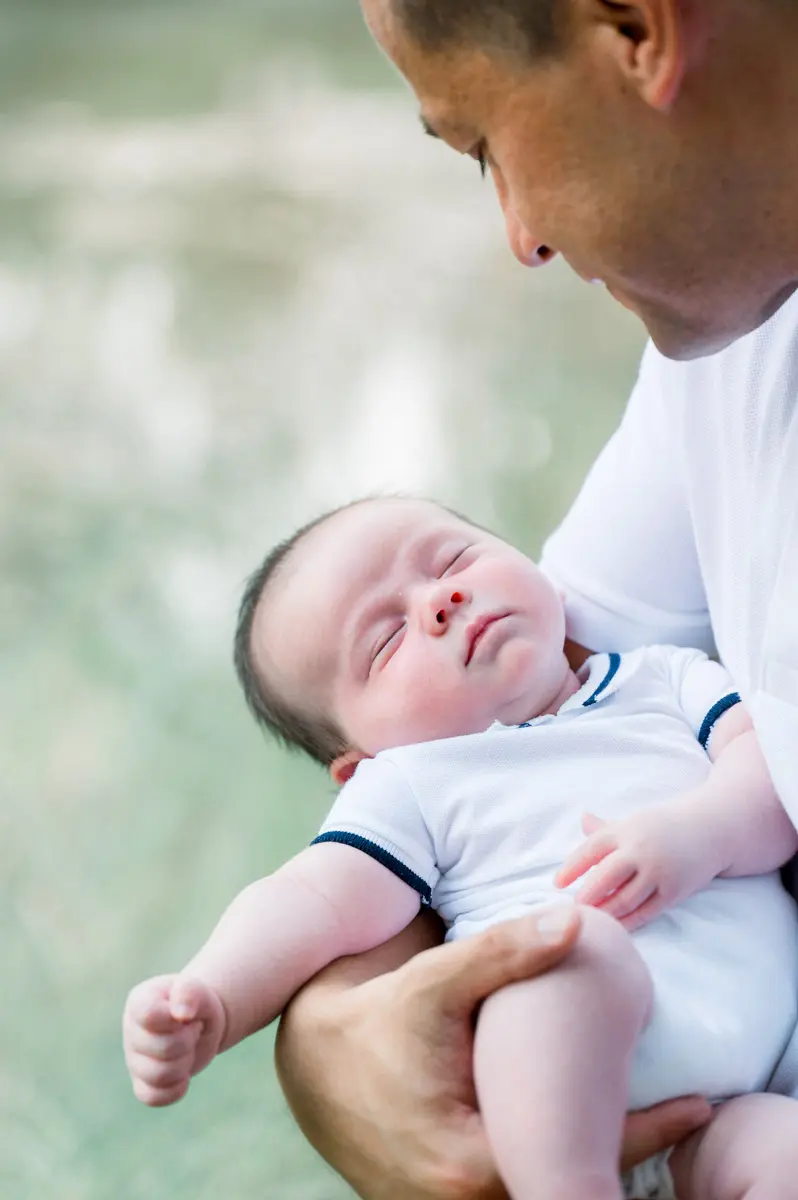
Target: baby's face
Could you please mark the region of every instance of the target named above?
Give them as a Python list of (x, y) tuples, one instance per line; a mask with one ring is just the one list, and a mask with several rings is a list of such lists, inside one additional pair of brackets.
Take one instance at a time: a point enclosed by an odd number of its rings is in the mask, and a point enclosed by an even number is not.
[(563, 650), (566, 625), (559, 595), (530, 559), (508, 544), (425, 501), (387, 499), (359, 504), (338, 514), (306, 536), (274, 582), (253, 623), (253, 649), (256, 662), (267, 666), (286, 699), (318, 715), (332, 716), (352, 747), (369, 756), (391, 747), (483, 731), (495, 720), (515, 725), (546, 711), (563, 686), (568, 670)]

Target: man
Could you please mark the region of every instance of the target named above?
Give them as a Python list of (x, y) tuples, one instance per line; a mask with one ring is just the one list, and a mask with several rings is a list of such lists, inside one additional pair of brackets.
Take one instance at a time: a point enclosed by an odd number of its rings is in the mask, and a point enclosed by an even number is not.
[[(790, 299), (798, 281), (798, 5), (784, 0), (363, 0), (364, 14), (375, 39), (408, 80), (419, 101), (424, 127), (492, 173), (513, 251), (527, 265), (543, 264), (560, 252), (583, 278), (601, 279), (616, 297), (639, 314), (652, 337), (627, 414), (545, 554), (544, 563), (569, 591), (574, 650), (630, 647), (648, 641), (716, 644), (753, 713), (768, 764), (789, 814), (798, 821), (798, 618), (798, 297)], [(566, 955), (578, 933), (576, 916), (557, 934), (529, 918), (444, 948), (436, 925), (421, 919), (395, 942), (362, 959), (337, 963), (301, 994), (283, 1022), (277, 1056), (285, 1089), (307, 1136), (364, 1198), (392, 1200), (456, 1197), (497, 1200), (505, 1194), (494, 1173), (476, 1106), (471, 1073), (471, 1021), (476, 1004), (497, 988), (547, 970)], [(700, 1126), (709, 1116), (703, 1100), (690, 1098), (629, 1119), (626, 1161), (640, 1160)]]

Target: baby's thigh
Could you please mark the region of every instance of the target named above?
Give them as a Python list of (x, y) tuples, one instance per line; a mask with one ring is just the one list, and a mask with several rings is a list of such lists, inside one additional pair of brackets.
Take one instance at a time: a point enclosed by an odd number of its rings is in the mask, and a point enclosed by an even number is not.
[(749, 1094), (722, 1104), (709, 1126), (677, 1146), (669, 1160), (679, 1200), (795, 1200), (798, 1196), (798, 1101), (770, 1094)]

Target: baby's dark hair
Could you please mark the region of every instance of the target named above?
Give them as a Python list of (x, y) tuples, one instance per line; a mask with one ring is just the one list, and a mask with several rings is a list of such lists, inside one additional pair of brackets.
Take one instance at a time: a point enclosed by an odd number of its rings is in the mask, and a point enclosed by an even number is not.
[[(247, 581), (239, 609), (234, 641), (234, 665), (248, 707), (257, 722), (287, 748), (301, 750), (326, 768), (349, 747), (343, 733), (332, 719), (288, 703), (264, 668), (256, 665), (252, 643), (253, 626), (257, 610), (264, 596), (291, 556), (308, 534), (339, 514), (358, 505), (389, 499), (411, 499), (405, 496), (368, 496), (332, 509), (312, 520), (274, 547)], [(445, 505), (437, 505), (443, 510), (477, 528), (485, 528)]]
[(308, 522), (293, 534), (273, 547), (262, 563), (247, 580), (239, 609), (234, 641), (234, 665), (247, 705), (255, 720), (287, 748), (302, 750), (326, 769), (347, 747), (343, 734), (332, 720), (311, 713), (287, 702), (264, 670), (257, 667), (253, 653), (252, 636), (255, 616), (262, 599), (292, 554), (308, 534), (348, 508), (368, 501), (358, 500), (328, 511)]

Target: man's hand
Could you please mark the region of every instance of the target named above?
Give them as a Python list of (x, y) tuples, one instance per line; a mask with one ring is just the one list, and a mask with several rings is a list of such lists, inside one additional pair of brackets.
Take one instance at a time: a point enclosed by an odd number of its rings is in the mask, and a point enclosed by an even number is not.
[(637, 929), (661, 913), (705, 887), (723, 869), (723, 863), (706, 840), (696, 836), (695, 824), (689, 820), (689, 796), (682, 796), (677, 804), (667, 803), (637, 812), (622, 820), (606, 821), (587, 813), (582, 822), (587, 839), (566, 861), (554, 880), (558, 887), (567, 887), (589, 871), (591, 875), (576, 896), (577, 902), (599, 908), (618, 920), (630, 931)]
[[(476, 1101), (472, 1071), (474, 1018), (479, 1002), (498, 988), (556, 967), (574, 945), (580, 928), (577, 908), (563, 905), (547, 929), (544, 913), (496, 926), (478, 937), (439, 947), (440, 927), (431, 915), (421, 917), (399, 936), (372, 953), (334, 963), (301, 992), (283, 1016), (277, 1043), (277, 1061), (282, 1085), (301, 1128), (314, 1146), (365, 1200), (508, 1200), (495, 1170)], [(704, 1100), (688, 1097), (630, 1117), (624, 1169), (669, 1146), (706, 1123), (711, 1110)]]
[(213, 990), (199, 982), (174, 975), (166, 975), (147, 980), (132, 990), (126, 1002), (123, 1019), (123, 1037), (126, 1063), (132, 1080), (134, 1095), (143, 1103), (155, 1107), (173, 1104), (186, 1094), (191, 1078), (209, 1064), (216, 1055), (224, 1035), (226, 1019), (222, 1002)]

